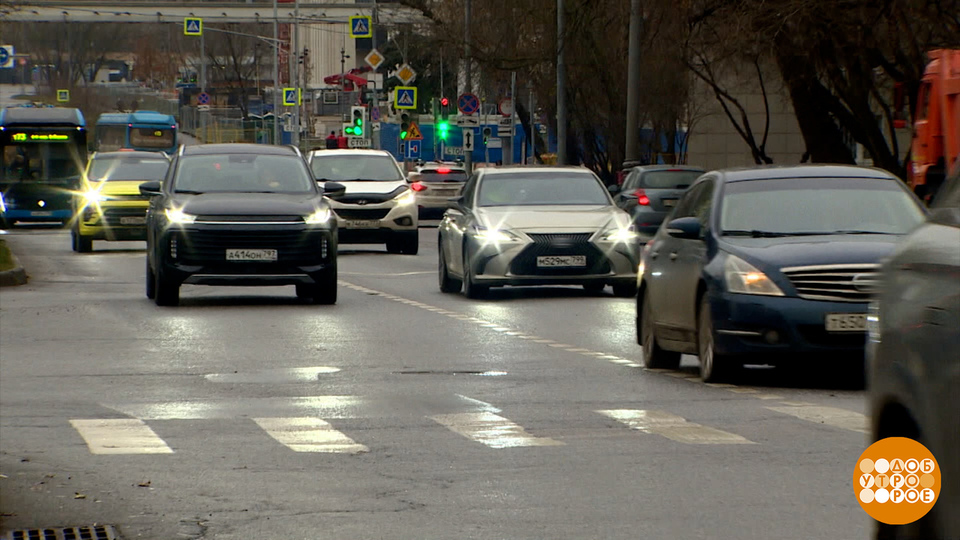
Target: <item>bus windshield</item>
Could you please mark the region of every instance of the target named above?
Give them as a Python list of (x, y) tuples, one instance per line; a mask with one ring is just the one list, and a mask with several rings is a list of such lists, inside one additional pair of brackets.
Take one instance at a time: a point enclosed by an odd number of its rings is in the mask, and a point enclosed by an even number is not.
[(79, 176), (84, 165), (83, 158), (78, 151), (76, 145), (65, 142), (25, 143), (19, 144), (12, 141), (3, 147), (2, 160), (2, 178), (6, 181), (43, 181), (72, 178)]

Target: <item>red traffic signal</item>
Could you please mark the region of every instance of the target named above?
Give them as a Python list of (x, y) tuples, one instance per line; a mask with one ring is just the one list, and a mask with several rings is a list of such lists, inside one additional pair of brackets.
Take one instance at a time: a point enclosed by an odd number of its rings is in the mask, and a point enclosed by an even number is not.
[(450, 101), (447, 97), (442, 97), (440, 100), (440, 102), (441, 106), (445, 107), (449, 105)]

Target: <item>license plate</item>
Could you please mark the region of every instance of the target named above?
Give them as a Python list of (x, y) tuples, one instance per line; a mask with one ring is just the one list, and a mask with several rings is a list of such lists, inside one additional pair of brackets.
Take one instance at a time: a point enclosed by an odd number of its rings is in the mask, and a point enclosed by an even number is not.
[(380, 220), (346, 220), (345, 227), (353, 229), (375, 229), (380, 227)]
[(120, 225), (146, 225), (146, 216), (127, 216), (120, 218)]
[(226, 259), (230, 261), (276, 261), (278, 257), (278, 253), (277, 250), (271, 249), (226, 249)]
[(825, 318), (825, 327), (827, 332), (866, 332), (867, 314), (827, 314)]
[(537, 256), (537, 266), (542, 268), (557, 267), (586, 267), (586, 256)]
[(32, 211), (31, 210), (30, 215), (34, 217), (49, 217), (53, 216), (53, 211)]
[(665, 207), (673, 207), (676, 205), (677, 199), (662, 199), (662, 202)]

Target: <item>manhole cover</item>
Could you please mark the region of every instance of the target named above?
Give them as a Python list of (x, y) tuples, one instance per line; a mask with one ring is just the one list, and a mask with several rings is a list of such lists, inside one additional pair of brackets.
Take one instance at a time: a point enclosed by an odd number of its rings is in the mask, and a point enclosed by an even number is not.
[(121, 536), (112, 525), (98, 525), (96, 526), (68, 527), (60, 528), (27, 529), (11, 531), (4, 539), (8, 540), (121, 540)]

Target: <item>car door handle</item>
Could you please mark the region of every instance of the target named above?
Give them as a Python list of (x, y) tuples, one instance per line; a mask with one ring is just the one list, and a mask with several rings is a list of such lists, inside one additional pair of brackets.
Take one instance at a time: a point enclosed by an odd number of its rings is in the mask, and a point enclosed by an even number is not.
[(674, 252), (670, 254), (670, 258), (671, 260), (675, 260), (679, 257), (678, 256), (677, 252)]

